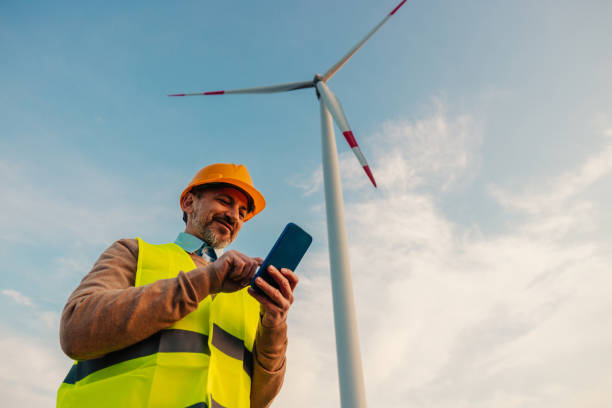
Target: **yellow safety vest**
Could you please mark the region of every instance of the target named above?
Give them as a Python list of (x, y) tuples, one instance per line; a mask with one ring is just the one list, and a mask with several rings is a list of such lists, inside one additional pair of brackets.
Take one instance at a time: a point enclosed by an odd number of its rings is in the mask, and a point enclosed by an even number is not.
[[(197, 309), (169, 327), (138, 343), (96, 359), (76, 361), (58, 390), (57, 407), (82, 407), (137, 408), (142, 407), (241, 408), (250, 406), (251, 377), (253, 368), (253, 348), (259, 317), (259, 304), (245, 289), (231, 293), (220, 293), (213, 298), (209, 296), (202, 300)], [(181, 271), (189, 271), (195, 268), (194, 262), (184, 250), (174, 243), (159, 245), (149, 244), (138, 238), (139, 252), (135, 286), (141, 286), (163, 279), (175, 277)]]

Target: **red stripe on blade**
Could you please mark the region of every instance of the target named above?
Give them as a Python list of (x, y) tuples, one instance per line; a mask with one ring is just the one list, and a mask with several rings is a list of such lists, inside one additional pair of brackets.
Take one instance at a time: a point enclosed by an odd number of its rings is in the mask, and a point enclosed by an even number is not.
[(173, 94), (167, 95), (171, 97), (180, 96), (185, 96), (187, 95), (183, 93), (181, 94)]
[(343, 132), (343, 134), (348, 143), (351, 148), (357, 147), (358, 145), (352, 131), (348, 130), (350, 131), (347, 131)]
[(403, 5), (406, 1), (407, 0), (403, 0), (399, 5), (395, 7), (396, 8), (392, 10), (390, 14), (389, 13), (390, 16), (395, 14), (399, 9), (399, 8), (403, 6)]
[(368, 165), (363, 166), (363, 167), (366, 173), (370, 179), (374, 186), (375, 187), (377, 187), (377, 185), (374, 178), (372, 173)]
[(225, 91), (213, 91), (211, 92), (205, 92), (202, 94), (207, 95), (221, 95), (225, 93)]

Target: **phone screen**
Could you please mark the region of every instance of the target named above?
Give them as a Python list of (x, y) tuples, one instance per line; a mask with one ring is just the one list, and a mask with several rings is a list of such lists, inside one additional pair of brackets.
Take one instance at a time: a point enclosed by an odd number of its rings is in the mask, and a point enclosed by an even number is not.
[(295, 272), (295, 270), (312, 242), (312, 237), (300, 227), (293, 223), (289, 223), (285, 228), (253, 278), (250, 285), (259, 293), (264, 294), (255, 283), (256, 277), (261, 277), (268, 283), (278, 289), (276, 281), (267, 273), (267, 266), (272, 265), (278, 269), (287, 268)]

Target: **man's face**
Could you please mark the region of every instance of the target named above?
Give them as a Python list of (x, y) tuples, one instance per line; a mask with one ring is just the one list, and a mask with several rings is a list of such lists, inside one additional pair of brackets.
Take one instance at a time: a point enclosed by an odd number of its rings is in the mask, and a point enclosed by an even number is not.
[(245, 194), (238, 190), (230, 187), (216, 187), (206, 189), (197, 195), (190, 193), (185, 197), (184, 208), (188, 215), (188, 221), (185, 231), (202, 239), (214, 248), (224, 248), (234, 240), (244, 221), (247, 211), (248, 200)]

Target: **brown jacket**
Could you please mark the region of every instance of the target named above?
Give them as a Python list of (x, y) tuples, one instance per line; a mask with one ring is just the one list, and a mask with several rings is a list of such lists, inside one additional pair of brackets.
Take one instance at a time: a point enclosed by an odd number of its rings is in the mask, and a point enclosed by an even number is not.
[[(70, 357), (76, 360), (96, 358), (136, 343), (171, 325), (196, 309), (201, 300), (220, 291), (221, 281), (202, 267), (208, 263), (199, 256), (190, 254), (197, 268), (191, 271), (180, 272), (176, 278), (162, 280), (140, 287), (134, 287), (138, 255), (138, 244), (136, 239), (122, 239), (112, 244), (100, 257), (69, 298), (63, 310), (60, 326), (60, 342), (63, 350)], [(276, 327), (264, 327), (260, 320), (255, 342), (253, 371), (251, 389), (251, 406), (256, 407), (268, 407), (280, 390), (285, 374), (285, 353), (287, 344), (286, 323)]]

